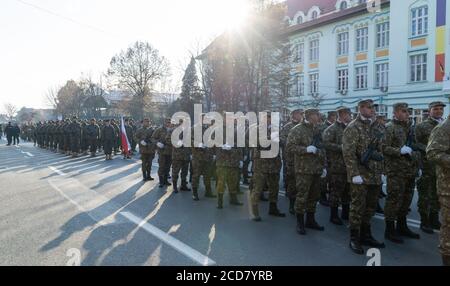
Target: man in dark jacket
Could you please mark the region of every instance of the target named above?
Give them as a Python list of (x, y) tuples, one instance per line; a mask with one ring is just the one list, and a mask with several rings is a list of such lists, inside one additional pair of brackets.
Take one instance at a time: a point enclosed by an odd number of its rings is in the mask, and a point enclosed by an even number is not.
[(13, 129), (13, 125), (12, 127), (11, 122), (8, 122), (7, 126), (5, 128), (4, 132), (7, 138), (7, 146), (10, 146), (12, 142), (13, 132), (14, 132)]

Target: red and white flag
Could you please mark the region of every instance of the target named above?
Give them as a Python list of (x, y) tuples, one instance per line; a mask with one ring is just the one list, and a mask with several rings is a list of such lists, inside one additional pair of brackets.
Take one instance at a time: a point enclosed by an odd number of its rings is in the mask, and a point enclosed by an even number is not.
[(124, 123), (123, 116), (121, 118), (121, 146), (124, 153), (125, 154), (129, 154), (130, 150), (131, 150), (129, 141), (128, 140), (126, 131)]

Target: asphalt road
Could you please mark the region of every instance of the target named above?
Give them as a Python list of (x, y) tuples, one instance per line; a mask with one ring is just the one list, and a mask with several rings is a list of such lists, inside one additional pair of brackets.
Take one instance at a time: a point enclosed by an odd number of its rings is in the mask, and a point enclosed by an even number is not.
[[(244, 187), (240, 199), (246, 204), (242, 207), (230, 206), (226, 194), (224, 210), (216, 209), (216, 199), (205, 199), (201, 190), (201, 200), (197, 202), (192, 201), (190, 192), (174, 194), (171, 187), (160, 189), (157, 181), (142, 183), (140, 165), (138, 159), (126, 160), (117, 155), (113, 161), (105, 161), (103, 156), (92, 158), (85, 156), (74, 159), (35, 147), (30, 143), (23, 143), (19, 146), (6, 146), (6, 141), (1, 139), (0, 147), (0, 265), (126, 265), (226, 265), (230, 266), (337, 265), (365, 266), (371, 257), (353, 254), (348, 247), (349, 232), (347, 226), (338, 227), (329, 222), (329, 210), (319, 205), (317, 220), (326, 227), (324, 232), (309, 230), (307, 236), (298, 236), (295, 231), (295, 217), (277, 218), (267, 216), (268, 204), (262, 203), (260, 211), (264, 221), (258, 223), (251, 221), (248, 200), (248, 189)], [(387, 247), (381, 250), (381, 265), (388, 266), (417, 265), (442, 265), (438, 247), (438, 234), (426, 235), (418, 229), (418, 218), (414, 203), (409, 222), (411, 228), (421, 234), (421, 240), (407, 240), (402, 246), (386, 242)], [(382, 239), (384, 230), (383, 218), (378, 216), (373, 219), (373, 233), (376, 238)], [(288, 200), (280, 194), (279, 208), (287, 212)], [(155, 159), (151, 176), (156, 177), (157, 164)]]

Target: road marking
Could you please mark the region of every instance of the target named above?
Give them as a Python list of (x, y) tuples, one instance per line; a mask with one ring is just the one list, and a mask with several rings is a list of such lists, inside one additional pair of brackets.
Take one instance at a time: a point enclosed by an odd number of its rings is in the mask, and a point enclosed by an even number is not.
[(52, 166), (49, 166), (48, 168), (59, 175), (64, 176), (68, 175), (67, 174)]
[(120, 214), (146, 231), (174, 249), (188, 257), (195, 262), (196, 262), (203, 266), (211, 266), (216, 265), (216, 262), (194, 249), (177, 239), (142, 219), (129, 212), (120, 212)]

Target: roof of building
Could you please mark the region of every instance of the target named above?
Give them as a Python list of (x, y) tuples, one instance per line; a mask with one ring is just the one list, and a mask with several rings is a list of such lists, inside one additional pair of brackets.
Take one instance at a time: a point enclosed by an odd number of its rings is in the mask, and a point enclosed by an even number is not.
[(321, 9), (321, 14), (325, 14), (335, 10), (335, 8), (336, 0), (287, 0), (288, 12), (288, 17), (293, 18), (298, 11), (302, 11), (306, 14), (313, 6), (317, 6)]

